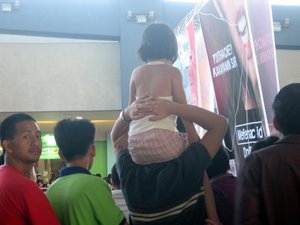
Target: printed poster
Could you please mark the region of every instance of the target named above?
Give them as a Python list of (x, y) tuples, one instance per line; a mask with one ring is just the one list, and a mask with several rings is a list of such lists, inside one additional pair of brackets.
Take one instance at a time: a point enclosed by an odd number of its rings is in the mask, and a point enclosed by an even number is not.
[[(176, 30), (179, 46), (179, 59), (176, 65), (181, 69), (185, 83), (185, 90), (190, 104), (197, 105), (226, 116), (229, 120), (229, 127), (224, 142), (229, 151), (231, 158), (236, 158), (238, 164), (251, 153), (252, 146), (255, 142), (268, 136), (273, 129), (272, 124), (273, 113), (271, 107), (272, 102), (279, 88), (276, 64), (276, 60), (270, 3), (266, 0), (211, 0), (200, 6), (185, 18)], [(197, 85), (191, 87), (196, 81)]]

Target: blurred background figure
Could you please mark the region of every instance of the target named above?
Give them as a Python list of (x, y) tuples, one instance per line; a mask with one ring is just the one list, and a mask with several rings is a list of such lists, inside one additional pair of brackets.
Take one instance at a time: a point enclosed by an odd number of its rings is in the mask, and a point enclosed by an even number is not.
[(124, 198), (122, 191), (120, 187), (120, 182), (119, 175), (117, 172), (116, 168), (116, 164), (114, 164), (111, 170), (111, 180), (112, 192), (112, 196), (116, 204), (124, 214), (127, 220), (128, 222), (129, 220), (129, 211)]
[(232, 225), (234, 216), (234, 207), (236, 188), (236, 177), (230, 173), (230, 168), (229, 157), (226, 149), (222, 144), (217, 153), (213, 159), (211, 165), (207, 169), (207, 173), (209, 178), (211, 182), (212, 188), (214, 194), (217, 212), (221, 223), (224, 225)]
[(274, 144), (275, 142), (279, 140), (279, 137), (275, 136), (271, 135), (273, 136), (266, 137), (265, 139), (261, 139), (256, 142), (252, 147), (252, 148), (251, 152), (253, 152), (269, 146)]
[(41, 187), (41, 190), (44, 186), (44, 182), (42, 178), (41, 174), (37, 174), (36, 177), (36, 182), (40, 189)]

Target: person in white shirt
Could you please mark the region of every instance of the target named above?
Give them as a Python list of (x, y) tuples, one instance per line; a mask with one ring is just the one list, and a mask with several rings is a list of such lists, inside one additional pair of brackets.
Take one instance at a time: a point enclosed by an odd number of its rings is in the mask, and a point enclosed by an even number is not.
[(111, 180), (112, 192), (112, 196), (116, 204), (124, 214), (127, 220), (128, 222), (129, 220), (129, 211), (125, 201), (124, 196), (121, 189), (120, 188), (120, 183), (119, 176), (116, 169), (116, 164), (114, 164), (111, 170)]

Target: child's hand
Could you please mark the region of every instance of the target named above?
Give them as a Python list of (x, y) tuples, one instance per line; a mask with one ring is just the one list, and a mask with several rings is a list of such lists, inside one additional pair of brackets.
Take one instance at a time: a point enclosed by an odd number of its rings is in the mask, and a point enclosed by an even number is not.
[(126, 110), (126, 114), (133, 120), (137, 120), (149, 115), (153, 114), (153, 110), (155, 105), (155, 101), (153, 97), (144, 97), (136, 100), (129, 106), (128, 106)]
[(155, 116), (150, 117), (149, 120), (151, 121), (155, 121), (160, 120), (170, 115), (170, 107), (172, 107), (172, 104), (176, 104), (174, 102), (167, 100), (160, 99), (157, 99), (153, 100), (153, 107), (152, 114)]

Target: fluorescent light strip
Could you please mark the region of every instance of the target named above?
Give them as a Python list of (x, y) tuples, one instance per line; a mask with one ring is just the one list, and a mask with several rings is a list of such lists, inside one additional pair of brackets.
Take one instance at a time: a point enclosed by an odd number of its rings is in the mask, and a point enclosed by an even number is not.
[[(91, 120), (92, 123), (113, 123), (117, 120)], [(37, 123), (41, 125), (44, 124), (55, 124), (59, 121), (52, 120), (54, 121), (51, 120), (49, 121), (37, 121)]]
[(296, 6), (296, 5), (300, 6), (300, 1), (298, 0), (270, 0), (271, 4), (274, 5), (292, 5)]
[(189, 3), (187, 2), (192, 3), (196, 3), (202, 1), (200, 0), (166, 0), (164, 1), (175, 2), (184, 2)]
[[(270, 0), (270, 3), (273, 5), (292, 5), (290, 6), (295, 5), (293, 6), (299, 5), (300, 7), (300, 0)], [(201, 0), (166, 0), (164, 1), (175, 2), (179, 2), (194, 3), (201, 2)], [(250, 0), (252, 1), (254, 0)], [(258, 1), (260, 0), (256, 0)]]

